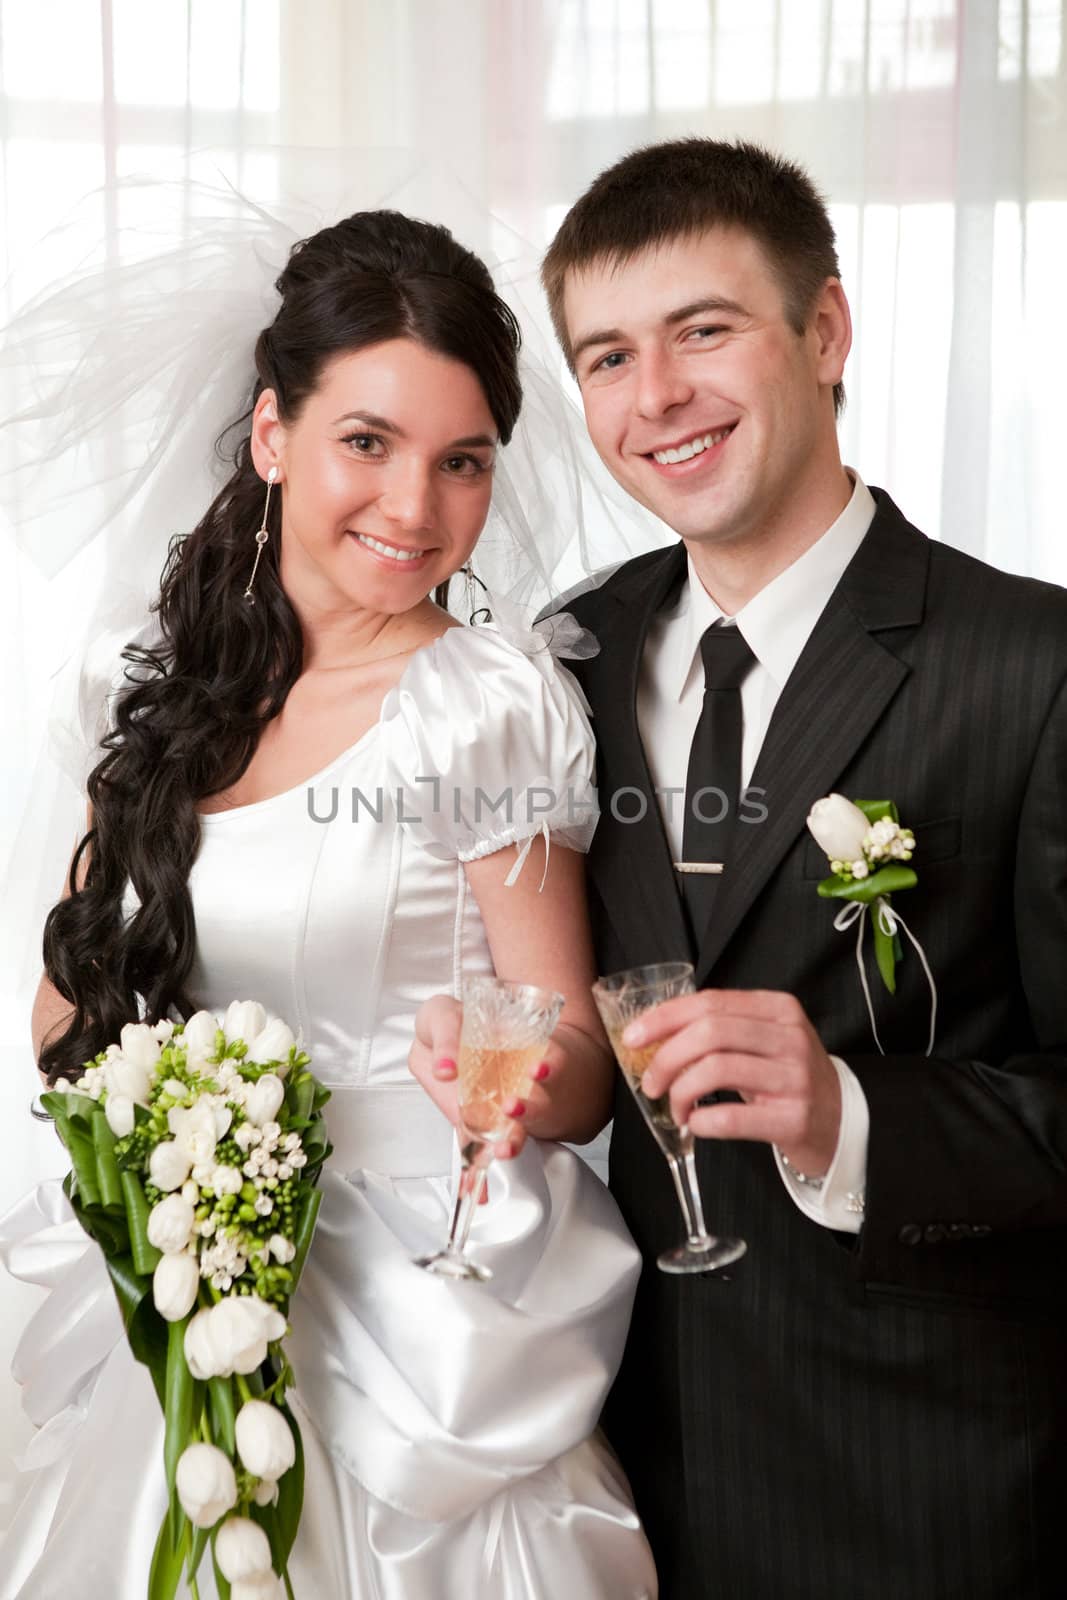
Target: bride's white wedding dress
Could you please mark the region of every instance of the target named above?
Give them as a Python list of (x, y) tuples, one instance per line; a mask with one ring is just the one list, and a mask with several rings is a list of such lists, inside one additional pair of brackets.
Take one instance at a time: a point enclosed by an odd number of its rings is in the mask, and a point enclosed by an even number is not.
[[(592, 761), (591, 734), (574, 685), (534, 637), (521, 649), (491, 631), (454, 628), (413, 657), (373, 730), (314, 779), (285, 795), (203, 818), (203, 844), (190, 879), (199, 942), (193, 989), (200, 1004), (219, 1009), (235, 998), (255, 998), (302, 1030), (317, 1073), (334, 1091), (326, 1113), (335, 1150), (324, 1176), (319, 1228), (292, 1310), (291, 1351), (307, 1465), (304, 1514), (290, 1570), (298, 1600), (635, 1600), (656, 1595), (654, 1568), (620, 1469), (593, 1430), (624, 1341), (640, 1261), (605, 1188), (570, 1150), (531, 1141), (516, 1162), (496, 1164), (473, 1234), (475, 1252), (495, 1274), (487, 1286), (451, 1282), (418, 1270), (411, 1258), (444, 1240), (456, 1146), (453, 1131), (406, 1070), (414, 1013), (423, 998), (491, 968), (487, 942), (461, 863), (549, 829), (583, 846)], [(148, 1374), (129, 1356), (100, 1254), (78, 1229), (58, 1185), (43, 1185), (0, 1222), (0, 1253), (15, 1275), (50, 1289), (19, 1344), (15, 1370), (37, 1432), (27, 1454), (25, 1491), (0, 1552), (1, 1600), (141, 1600), (164, 1502), (161, 1417)], [(206, 1562), (200, 1593), (215, 1594)]]

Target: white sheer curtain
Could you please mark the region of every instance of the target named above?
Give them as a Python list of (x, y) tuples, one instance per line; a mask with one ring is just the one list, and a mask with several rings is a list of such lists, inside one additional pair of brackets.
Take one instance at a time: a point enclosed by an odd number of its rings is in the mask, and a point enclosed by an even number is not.
[[(101, 194), (77, 208), (77, 227), (39, 243), (90, 190), (131, 171), (224, 176), (267, 203), (297, 186), (324, 207), (337, 203), (339, 173), (351, 203), (388, 201), (449, 222), (465, 241), (501, 262), (537, 348), (553, 349), (536, 285), (536, 258), (571, 200), (603, 166), (636, 144), (693, 133), (756, 139), (804, 162), (830, 199), (857, 330), (842, 431), (845, 456), (927, 531), (1010, 569), (1067, 582), (1067, 550), (1055, 479), (1067, 354), (1062, 265), (1067, 255), (1067, 57), (1063, 0), (540, 0), (34, 0), (0, 0), (0, 315), (7, 316), (57, 270), (115, 248), (123, 202)], [(13, 533), (25, 508), (9, 502), (0, 536), (0, 864), (24, 867), (51, 832), (38, 756), (53, 675), (84, 613), (115, 578), (98, 544), (53, 572), (18, 548)], [(0, 1110), (12, 1130), (0, 1168), (0, 1207), (59, 1153), (48, 1135), (27, 1132), (25, 1106), (34, 1085), (24, 1019), (38, 964), (40, 905), (28, 925), (16, 925), (0, 911)], [(0, 1288), (0, 1369), (23, 1305)], [(74, 839), (79, 805), (73, 790), (62, 799), (64, 836)], [(0, 1439), (14, 1436), (11, 1394), (0, 1386)], [(19, 397), (1, 396), (0, 419)]]

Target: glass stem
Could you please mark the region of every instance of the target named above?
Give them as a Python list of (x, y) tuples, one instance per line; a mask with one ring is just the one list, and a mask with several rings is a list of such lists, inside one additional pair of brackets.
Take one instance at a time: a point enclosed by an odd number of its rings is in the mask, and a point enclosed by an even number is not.
[(704, 1247), (709, 1241), (702, 1209), (702, 1203), (697, 1178), (694, 1154), (691, 1150), (681, 1157), (671, 1155), (668, 1160), (687, 1230), (687, 1244)]
[(485, 1168), (476, 1168), (471, 1164), (465, 1164), (462, 1169), (451, 1219), (448, 1238), (445, 1249), (449, 1256), (459, 1259), (463, 1258), (472, 1224), (486, 1178)]

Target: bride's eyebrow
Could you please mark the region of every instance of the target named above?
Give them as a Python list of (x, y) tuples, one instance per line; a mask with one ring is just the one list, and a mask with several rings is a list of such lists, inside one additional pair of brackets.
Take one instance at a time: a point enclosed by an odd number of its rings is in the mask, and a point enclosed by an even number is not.
[[(401, 439), (408, 437), (405, 431), (396, 423), (378, 414), (354, 410), (335, 419), (334, 426), (353, 421), (358, 422), (370, 428), (389, 433)], [(446, 448), (495, 448), (499, 440), (486, 434), (477, 434), (452, 440)]]

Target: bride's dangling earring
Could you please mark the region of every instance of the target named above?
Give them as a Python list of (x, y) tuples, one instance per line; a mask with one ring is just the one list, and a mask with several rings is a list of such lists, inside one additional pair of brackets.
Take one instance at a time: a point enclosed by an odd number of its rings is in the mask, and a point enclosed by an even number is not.
[(492, 615), (490, 609), (484, 605), (480, 608), (476, 606), (477, 596), (476, 585), (488, 596), (488, 589), (484, 582), (474, 573), (472, 564), (468, 561), (461, 569), (465, 582), (465, 604), (470, 625), (476, 625), (480, 622), (492, 622)]
[(255, 605), (255, 597), (253, 593), (253, 586), (263, 549), (269, 538), (267, 522), (272, 489), (278, 477), (278, 466), (272, 466), (267, 476), (266, 494), (261, 525), (255, 536), (256, 550), (254, 565), (243, 598), (251, 605)]

